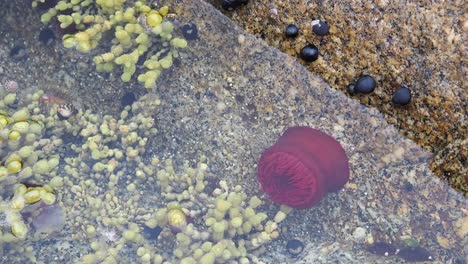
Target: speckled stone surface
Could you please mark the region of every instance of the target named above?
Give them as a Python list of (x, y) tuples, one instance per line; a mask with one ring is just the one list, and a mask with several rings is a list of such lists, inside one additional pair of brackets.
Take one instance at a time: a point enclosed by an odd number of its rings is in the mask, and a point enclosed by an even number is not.
[[(194, 162), (204, 155), (209, 161), (210, 175), (227, 180), (232, 184), (241, 184), (249, 195), (258, 195), (267, 202), (264, 207), (271, 218), (279, 207), (263, 195), (256, 179), (256, 164), (262, 151), (272, 145), (287, 127), (301, 125), (317, 128), (336, 138), (342, 145), (350, 160), (351, 178), (342, 191), (328, 195), (314, 208), (294, 211), (280, 224), (281, 234), (279, 239), (267, 245), (266, 252), (260, 259), (265, 263), (405, 263), (396, 256), (383, 256), (369, 252), (368, 245), (376, 242), (391, 243), (400, 246), (407, 240), (417, 241), (420, 247), (429, 252), (435, 263), (463, 263), (467, 261), (468, 205), (464, 197), (433, 175), (429, 168), (430, 154), (413, 142), (399, 134), (397, 129), (386, 121), (383, 114), (374, 108), (369, 108), (333, 89), (322, 78), (312, 74), (293, 59), (245, 32), (204, 2), (195, 0), (171, 1), (177, 16), (176, 22), (179, 27), (190, 21), (198, 25), (200, 36), (181, 56), (181, 60), (174, 68), (163, 75), (155, 91), (162, 101), (161, 109), (153, 113), (159, 132), (151, 141), (152, 147), (148, 154), (171, 158), (179, 165), (185, 160)], [(57, 44), (53, 47), (41, 47), (35, 39), (40, 26), (31, 26), (40, 16), (32, 11), (26, 19), (20, 18), (13, 13), (28, 9), (17, 5), (2, 16), (8, 22), (0, 24), (0, 31), (4, 37), (0, 43), (1, 79), (16, 79), (25, 90), (42, 88), (63, 89), (63, 93), (81, 103), (82, 107), (117, 114), (115, 100), (128, 90), (141, 94), (147, 92), (136, 84), (122, 84), (118, 75), (95, 75), (89, 56), (63, 49)], [(71, 239), (71, 230), (64, 230), (55, 236), (38, 240), (26, 240), (21, 247), (31, 246), (33, 254), (46, 263), (70, 263), (91, 250), (86, 242)], [(287, 254), (285, 247), (287, 239), (298, 238), (307, 246), (303, 253), (295, 258)], [(29, 53), (28, 60), (21, 62), (13, 61), (9, 56), (9, 49), (18, 42), (26, 46)], [(25, 263), (22, 255), (9, 246), (2, 246), (3, 263)], [(132, 263), (136, 258), (135, 253), (129, 249), (134, 254), (120, 258), (123, 263)], [(58, 73), (61, 69), (73, 78), (70, 84)], [(7, 33), (5, 29), (11, 30), (15, 26), (18, 30)], [(82, 67), (76, 67), (75, 63), (83, 63)]]
[[(317, 1), (295, 0), (251, 0), (249, 4), (233, 11), (224, 13), (249, 32), (263, 39), (270, 45), (296, 58), (302, 47), (309, 43), (317, 45), (321, 55), (318, 61), (311, 63), (305, 63), (299, 59), (309, 70), (323, 78), (333, 89), (345, 91), (348, 84), (354, 81), (362, 74), (370, 74), (377, 80), (377, 86), (375, 92), (369, 95), (361, 95), (349, 96), (365, 105), (379, 109), (384, 114), (386, 121), (399, 127), (400, 133), (415, 141), (427, 150), (436, 154), (431, 167), (434, 172), (462, 192), (468, 195), (468, 147), (466, 141), (468, 132), (467, 117), (468, 102), (465, 65), (467, 54), (465, 46), (468, 27), (465, 14), (466, 8), (465, 1), (413, 1), (391, 0), (363, 1), (343, 1), (329, 0)], [(392, 93), (402, 85), (406, 85), (412, 90), (413, 98), (411, 104), (406, 107), (394, 107), (391, 102)], [(315, 18), (327, 21), (331, 27), (328, 35), (323, 37), (316, 36), (312, 31), (311, 23)], [(289, 23), (295, 23), (300, 29), (300, 35), (294, 39), (287, 39), (284, 35), (284, 30)], [(219, 8), (219, 0), (208, 0)]]

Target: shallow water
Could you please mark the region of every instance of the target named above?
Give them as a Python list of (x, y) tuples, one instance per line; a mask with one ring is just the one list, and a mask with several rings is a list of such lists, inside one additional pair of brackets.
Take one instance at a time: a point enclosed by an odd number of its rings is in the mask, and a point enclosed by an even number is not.
[[(60, 41), (49, 47), (37, 42), (39, 13), (24, 6), (3, 3), (8, 7), (1, 12), (0, 32), (5, 36), (0, 42), (1, 81), (14, 80), (18, 82), (19, 107), (32, 94), (40, 90), (63, 97), (82, 111), (65, 121), (47, 119), (47, 115), (56, 116), (56, 106), (41, 107), (40, 113), (31, 117), (54, 123), (43, 130), (42, 139), (33, 144), (41, 160), (59, 157), (60, 165), (46, 174), (33, 172), (31, 176), (19, 180), (17, 175), (9, 175), (7, 180), (2, 180), (2, 219), (6, 219), (8, 205), (18, 182), (46, 185), (55, 177), (63, 178), (64, 185), (53, 189), (58, 201), (66, 216), (64, 226), (46, 234), (38, 234), (36, 225), (31, 225), (25, 238), (6, 240), (11, 231), (8, 221), (4, 221), (0, 235), (1, 263), (82, 263), (90, 259), (96, 262), (115, 260), (119, 263), (144, 263), (144, 256), (149, 253), (152, 263), (158, 254), (172, 263), (180, 263), (181, 256), (191, 256), (206, 241), (217, 241), (210, 232), (210, 238), (195, 235), (186, 246), (167, 225), (162, 225), (161, 233), (155, 228), (148, 228), (148, 222), (158, 210), (166, 208), (170, 202), (179, 199), (179, 206), (186, 215), (193, 214), (187, 220), (201, 233), (212, 231), (205, 220), (215, 206), (215, 193), (243, 193), (244, 204), (240, 208), (247, 207), (252, 196), (258, 196), (264, 203), (255, 210), (269, 215), (259, 228), (243, 235), (225, 234), (226, 241), (245, 241), (249, 245), (269, 220), (273, 219), (279, 208), (264, 195), (256, 179), (256, 164), (262, 152), (274, 143), (287, 127), (310, 126), (333, 136), (344, 148), (349, 158), (351, 178), (342, 191), (330, 194), (312, 209), (294, 210), (279, 225), (279, 237), (259, 247), (247, 246), (245, 257), (252, 263), (403, 263), (407, 261), (429, 259), (437, 263), (463, 263), (466, 259), (466, 229), (468, 221), (466, 200), (432, 174), (428, 168), (428, 161), (431, 155), (409, 140), (399, 135), (396, 129), (388, 124), (377, 110), (367, 108), (328, 87), (318, 76), (314, 76), (290, 58), (244, 32), (212, 7), (200, 1), (173, 1), (170, 6), (175, 13), (174, 25), (178, 28), (189, 22), (196, 23), (200, 37), (180, 53), (180, 62), (162, 75), (155, 89), (148, 91), (134, 80), (122, 84), (119, 74), (101, 74), (95, 72), (91, 56), (62, 48)], [(127, 92), (133, 92), (138, 98), (127, 118), (121, 118), (120, 98)], [(286, 250), (287, 241), (294, 238), (301, 240), (306, 247), (299, 256), (291, 256)], [(12, 58), (9, 51), (16, 45), (21, 45), (28, 51), (25, 60)], [(193, 183), (202, 182), (205, 188), (186, 197), (181, 193)], [(109, 148), (124, 155), (93, 156), (92, 148), (107, 152)], [(162, 191), (166, 178), (161, 176), (163, 169), (169, 176), (170, 191)], [(148, 140), (141, 142), (128, 137), (127, 129)], [(95, 168), (98, 163), (115, 166), (115, 170)], [(9, 154), (3, 144), (0, 157), (3, 163)], [(115, 132), (115, 136), (103, 131), (102, 124)], [(26, 225), (35, 218), (25, 216)], [(131, 240), (128, 230), (138, 234)], [(28, 16), (18, 16), (20, 9)], [(18, 109), (8, 107), (9, 114)], [(98, 53), (104, 52), (106, 47), (102, 46)], [(231, 263), (218, 259), (216, 263)]]

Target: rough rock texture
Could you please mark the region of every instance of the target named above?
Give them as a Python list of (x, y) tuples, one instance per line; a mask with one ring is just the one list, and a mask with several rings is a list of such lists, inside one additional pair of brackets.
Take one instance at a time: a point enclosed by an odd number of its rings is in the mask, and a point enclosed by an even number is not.
[[(172, 1), (178, 27), (190, 22), (196, 23), (200, 33), (199, 39), (192, 42), (175, 67), (162, 76), (157, 89), (150, 92), (159, 94), (162, 102), (160, 109), (153, 113), (159, 132), (151, 141), (152, 148), (147, 154), (171, 158), (179, 165), (185, 160), (196, 161), (201, 156), (206, 156), (211, 173), (233, 184), (241, 184), (248, 195), (259, 194), (266, 202), (265, 209), (271, 218), (278, 206), (262, 195), (256, 176), (256, 164), (262, 151), (272, 145), (287, 127), (302, 125), (319, 129), (334, 137), (344, 148), (349, 158), (351, 170), (350, 180), (340, 192), (329, 195), (313, 208), (306, 210), (295, 210), (280, 224), (281, 237), (269, 245), (261, 260), (267, 263), (403, 263), (401, 259), (394, 256), (385, 257), (368, 252), (368, 244), (376, 242), (402, 244), (407, 240), (415, 241), (431, 254), (436, 263), (462, 263), (466, 260), (466, 237), (468, 230), (468, 208), (466, 199), (432, 174), (428, 167), (429, 154), (409, 139), (401, 136), (395, 128), (386, 121), (378, 110), (365, 107), (332, 88), (320, 78), (312, 74), (290, 57), (249, 35), (203, 1)], [(120, 81), (118, 74), (101, 75), (94, 73), (89, 53), (80, 55), (59, 46), (45, 47), (37, 43), (39, 14), (28, 9), (29, 4), (22, 0), (23, 6), (11, 4), (1, 15), (0, 32), (3, 36), (0, 42), (1, 78), (18, 80), (21, 89), (59, 88), (86, 107), (94, 108), (96, 112), (110, 112), (118, 115), (118, 100), (126, 90), (134, 91), (137, 95), (148, 92), (138, 85), (130, 87)], [(26, 248), (41, 261), (48, 263), (72, 263), (90, 251), (89, 243), (72, 239), (74, 232), (68, 229), (53, 237), (48, 237), (36, 242), (27, 239), (17, 247)], [(6, 244), (1, 249), (6, 263), (26, 263), (23, 251), (15, 251), (13, 246)], [(297, 238), (303, 241), (307, 249), (299, 256), (293, 259), (285, 250), (287, 239)], [(15, 61), (9, 55), (9, 50), (18, 43), (25, 45), (29, 55), (25, 61)], [(121, 257), (122, 262), (132, 263), (137, 257), (129, 246), (130, 255)]]
[[(345, 91), (348, 84), (354, 81), (362, 74), (370, 74), (377, 80), (377, 87), (375, 92), (369, 95), (351, 96), (365, 105), (379, 109), (384, 115), (388, 122), (399, 127), (401, 133), (415, 141), (427, 150), (436, 154), (431, 167), (433, 171), (463, 193), (468, 194), (468, 169), (466, 136), (468, 132), (467, 117), (468, 101), (466, 79), (465, 59), (467, 54), (465, 46), (468, 27), (466, 20), (464, 1), (404, 1), (400, 0), (348, 1), (327, 0), (319, 1), (293, 0), (251, 0), (249, 4), (231, 12), (223, 12), (250, 33), (262, 38), (269, 44), (292, 56), (305, 65), (310, 71), (319, 75), (334, 89)], [(391, 102), (392, 93), (402, 85), (406, 85), (412, 90), (413, 98), (411, 105), (403, 108), (393, 106)], [(312, 43), (318, 46), (321, 55), (318, 61), (311, 63), (305, 63), (296, 56), (304, 45)], [(316, 36), (312, 31), (311, 23), (315, 18), (327, 21), (331, 26), (329, 35), (322, 37)], [(284, 30), (289, 23), (295, 23), (300, 29), (300, 35), (294, 39), (287, 39), (284, 35)], [(219, 8), (219, 0), (208, 0)]]

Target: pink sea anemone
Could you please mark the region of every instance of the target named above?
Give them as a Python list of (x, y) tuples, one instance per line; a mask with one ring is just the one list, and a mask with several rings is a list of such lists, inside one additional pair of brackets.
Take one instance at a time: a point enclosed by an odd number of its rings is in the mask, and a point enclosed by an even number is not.
[(349, 178), (349, 168), (348, 159), (344, 150), (338, 142), (330, 136), (318, 130), (307, 127), (291, 127), (285, 132), (273, 146), (264, 151), (258, 164), (258, 179), (265, 193), (275, 202), (297, 208), (309, 208), (315, 205), (326, 193), (340, 190), (345, 184)]

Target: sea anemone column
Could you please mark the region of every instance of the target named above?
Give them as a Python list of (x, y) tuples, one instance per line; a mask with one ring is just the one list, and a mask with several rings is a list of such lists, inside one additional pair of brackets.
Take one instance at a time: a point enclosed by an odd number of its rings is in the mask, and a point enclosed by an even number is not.
[(349, 168), (348, 159), (344, 150), (338, 142), (332, 137), (318, 130), (307, 127), (291, 127), (284, 133), (274, 145), (264, 151), (258, 164), (258, 179), (265, 193), (275, 202), (297, 208), (309, 208), (315, 205), (326, 193), (341, 190), (349, 178)]

